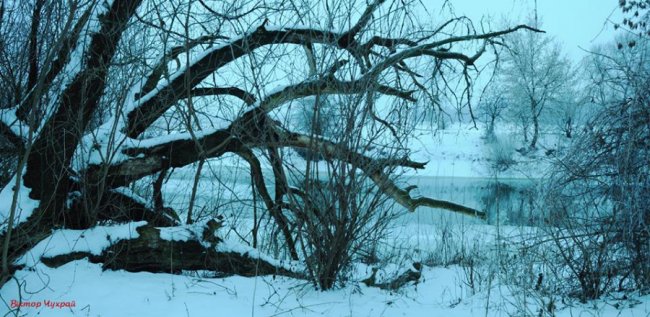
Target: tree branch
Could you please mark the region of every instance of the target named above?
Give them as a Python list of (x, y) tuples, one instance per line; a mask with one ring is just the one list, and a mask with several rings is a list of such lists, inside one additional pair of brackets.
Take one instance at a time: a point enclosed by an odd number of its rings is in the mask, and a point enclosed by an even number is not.
[(274, 219), (282, 232), (290, 252), (290, 254), (293, 260), (298, 260), (298, 254), (296, 249), (294, 240), (289, 229), (289, 221), (282, 213), (281, 207), (277, 201), (273, 201), (268, 191), (264, 180), (260, 162), (250, 149), (243, 149), (236, 153), (243, 158), (249, 163), (251, 170), (251, 175), (258, 192), (262, 198), (266, 206), (268, 211)]
[(364, 93), (373, 86), (376, 86), (377, 90), (383, 94), (395, 96), (413, 102), (417, 100), (411, 95), (416, 91), (406, 91), (384, 85), (374, 83), (371, 78), (365, 76), (359, 80), (349, 81), (341, 81), (331, 76), (326, 77), (287, 86), (269, 95), (259, 102), (258, 108), (268, 112), (289, 101), (309, 96), (336, 94), (357, 94)]
[[(267, 30), (264, 25), (252, 32), (206, 52), (203, 56), (184, 69), (180, 70), (163, 86), (141, 97), (134, 106), (128, 110), (126, 133), (130, 138), (135, 138), (140, 134), (175, 102), (184, 96), (187, 90), (197, 85), (214, 71), (260, 47), (271, 44), (292, 44), (307, 45), (317, 43), (331, 45), (341, 38), (341, 34), (327, 31), (311, 29), (293, 29)], [(472, 58), (459, 55), (452, 55), (438, 51), (431, 51), (435, 48), (457, 42), (486, 39), (514, 32), (520, 29), (527, 29), (535, 31), (540, 31), (524, 25), (521, 25), (507, 30), (482, 34), (454, 37), (432, 43), (415, 46), (390, 56), (372, 69), (371, 74), (365, 75), (365, 79), (357, 80), (362, 81), (375, 79), (382, 71), (398, 62), (411, 57), (426, 55), (442, 58), (461, 58), (468, 62), (473, 62)], [(358, 55), (357, 47), (344, 48), (348, 49), (353, 55)], [(183, 75), (186, 71), (194, 74), (189, 81)], [(383, 43), (376, 39), (377, 43)]]
[(372, 18), (373, 12), (386, 0), (377, 0), (368, 6), (355, 25), (351, 27), (348, 31), (341, 35), (337, 43), (341, 48), (346, 48), (352, 45), (356, 42), (354, 38), (368, 23)]
[(379, 186), (380, 190), (410, 211), (414, 211), (418, 207), (424, 207), (439, 208), (485, 219), (486, 213), (465, 206), (442, 200), (437, 200), (425, 197), (415, 198), (410, 197), (409, 190), (402, 190), (383, 172), (385, 168), (397, 166), (408, 167), (418, 169), (423, 169), (426, 163), (420, 163), (412, 161), (406, 158), (398, 159), (374, 159), (350, 150), (345, 147), (326, 140), (289, 132), (279, 132), (279, 143), (285, 146), (307, 148), (313, 151), (320, 153), (327, 159), (334, 159), (347, 162), (360, 169), (367, 175)]
[(226, 95), (230, 95), (238, 98), (245, 102), (247, 105), (251, 105), (255, 103), (256, 99), (254, 95), (244, 90), (237, 87), (201, 87), (192, 89), (191, 95), (195, 97), (205, 96)]
[[(174, 103), (185, 95), (188, 90), (196, 86), (214, 71), (262, 46), (272, 44), (310, 44), (315, 43), (328, 44), (335, 43), (340, 34), (332, 32), (310, 29), (295, 29), (267, 30), (263, 25), (254, 31), (229, 42), (207, 51), (203, 56), (184, 69), (171, 76), (170, 80), (163, 86), (141, 97), (132, 108), (128, 109), (126, 133), (130, 138), (136, 138)], [(189, 81), (182, 75), (189, 71), (192, 75)]]
[[(88, 22), (94, 7), (91, 4), (84, 12), (68, 34), (61, 40), (57, 42), (55, 46), (57, 50), (56, 57), (51, 63), (45, 63), (49, 68), (46, 74), (41, 74), (38, 79), (38, 85), (30, 90), (27, 95), (18, 106), (16, 110), (16, 116), (23, 121), (28, 121), (28, 114), (33, 110), (32, 107), (36, 106), (41, 93), (47, 91), (49, 87), (54, 80), (61, 72), (67, 63), (70, 56), (78, 44), (81, 33)], [(66, 25), (63, 30), (68, 30), (70, 25)], [(38, 124), (34, 121), (34, 125)]]

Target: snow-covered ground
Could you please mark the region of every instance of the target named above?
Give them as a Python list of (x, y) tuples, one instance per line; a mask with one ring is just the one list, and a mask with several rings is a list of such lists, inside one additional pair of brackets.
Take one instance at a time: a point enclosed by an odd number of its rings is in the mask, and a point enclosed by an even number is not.
[[(59, 303), (73, 302), (76, 307), (26, 307), (21, 309), (20, 315), (39, 316), (514, 316), (537, 315), (535, 303), (528, 307), (529, 311), (518, 311), (517, 304), (523, 298), (513, 290), (504, 286), (494, 286), (490, 292), (484, 291), (473, 295), (462, 284), (463, 271), (460, 267), (436, 268), (424, 267), (423, 282), (416, 286), (409, 286), (397, 292), (390, 292), (355, 284), (335, 291), (323, 292), (315, 291), (312, 286), (302, 281), (270, 276), (251, 278), (240, 277), (218, 278), (208, 278), (198, 276), (102, 271), (101, 266), (81, 260), (64, 265), (56, 270), (41, 266), (37, 268), (38, 273), (21, 271), (17, 275), (24, 285), (22, 300), (26, 303), (49, 301)], [(648, 297), (641, 303), (611, 298), (586, 304), (574, 303), (560, 304), (555, 316), (648, 316), (650, 309)], [(19, 298), (8, 295), (17, 291), (16, 283), (11, 283), (2, 290), (4, 299), (8, 303)]]
[[(548, 170), (553, 157), (545, 155), (547, 150), (556, 150), (563, 147), (567, 141), (564, 137), (555, 133), (541, 133), (537, 151), (524, 156), (516, 150), (526, 146), (520, 141), (521, 133), (516, 127), (506, 125), (496, 128), (495, 139), (491, 142), (487, 142), (485, 136), (485, 129), (480, 123), (475, 128), (473, 124), (453, 124), (443, 130), (432, 131), (426, 128), (419, 130), (419, 136), (411, 142), (410, 147), (413, 152), (411, 158), (416, 161), (428, 162), (424, 170), (405, 171), (409, 174), (424, 176), (469, 178), (492, 178), (497, 177), (501, 179), (515, 178), (517, 179), (542, 178)], [(511, 161), (507, 169), (503, 166), (498, 165), (499, 160), (504, 161)]]
[[(379, 252), (384, 259), (376, 266), (380, 268), (378, 279), (388, 280), (406, 270), (415, 262), (423, 263), (422, 276), (418, 285), (411, 284), (394, 292), (366, 286), (361, 281), (371, 275), (371, 266), (357, 263), (344, 286), (325, 292), (318, 291), (307, 281), (277, 276), (216, 278), (208, 272), (187, 272), (181, 275), (107, 271), (85, 259), (74, 261), (55, 269), (34, 261), (41, 254), (53, 255), (75, 250), (97, 254), (109, 245), (108, 236), (115, 240), (134, 238), (136, 224), (94, 228), (86, 231), (58, 230), (20, 261), (27, 266), (0, 290), (0, 315), (39, 316), (462, 316), (650, 316), (650, 296), (612, 294), (600, 300), (584, 303), (543, 293), (509, 279), (490, 261), (498, 249), (515, 250), (517, 244), (527, 240), (536, 230), (532, 227), (502, 225), (515, 220), (507, 218), (489, 223), (439, 210), (418, 209), (415, 213), (404, 213), (382, 240)], [(516, 188), (527, 186), (545, 174), (552, 156), (547, 156), (544, 150), (562, 147), (561, 140), (557, 135), (544, 134), (538, 154), (525, 156), (517, 152), (516, 132), (500, 131), (494, 144), (485, 143), (483, 130), (472, 129), (469, 125), (456, 125), (433, 133), (425, 132), (412, 144), (414, 160), (429, 161), (426, 170), (405, 171), (404, 181), (420, 186), (417, 193), (481, 208), (488, 181), (502, 180)], [(199, 188), (195, 214), (216, 212), (225, 216), (232, 228), (249, 226), (250, 216), (241, 213), (250, 202), (250, 182), (247, 177), (245, 164), (236, 168), (234, 158), (225, 158), (221, 166), (207, 164)], [(175, 172), (164, 188), (166, 202), (175, 207), (186, 206), (193, 172), (188, 169)], [(489, 259), (469, 267), (459, 256)], [(496, 164), (497, 158), (506, 158), (509, 168)], [(11, 310), (19, 301), (23, 306), (19, 311)], [(239, 203), (216, 203), (233, 200)], [(226, 237), (234, 242), (235, 234)], [(220, 175), (218, 183), (213, 175)]]
[[(3, 311), (19, 300), (30, 307), (21, 307), (19, 316), (427, 316), (539, 316), (540, 307), (548, 307), (550, 299), (530, 290), (511, 285), (510, 281), (496, 279), (471, 286), (467, 268), (458, 265), (438, 266), (424, 266), (420, 284), (407, 286), (397, 291), (387, 291), (365, 285), (357, 281), (370, 273), (369, 266), (358, 264), (353, 279), (341, 288), (326, 292), (316, 291), (311, 284), (305, 281), (276, 276), (215, 278), (204, 272), (188, 272), (183, 275), (102, 271), (101, 265), (78, 259), (55, 269), (39, 264), (16, 273), (16, 280), (10, 282), (2, 289)], [(650, 312), (650, 297), (624, 298), (620, 296), (610, 296), (584, 305), (574, 300), (557, 300), (553, 302), (555, 316), (648, 316)], [(432, 225), (409, 225), (394, 237), (404, 250), (409, 249), (418, 251), (410, 260), (427, 263), (441, 245), (439, 226)], [(472, 244), (479, 249), (488, 246), (495, 241), (496, 231), (494, 226), (460, 224), (453, 230), (458, 241)], [(515, 240), (530, 229), (504, 227), (500, 234)], [(387, 275), (391, 276), (391, 265), (384, 268)], [(416, 258), (419, 251), (423, 258)]]

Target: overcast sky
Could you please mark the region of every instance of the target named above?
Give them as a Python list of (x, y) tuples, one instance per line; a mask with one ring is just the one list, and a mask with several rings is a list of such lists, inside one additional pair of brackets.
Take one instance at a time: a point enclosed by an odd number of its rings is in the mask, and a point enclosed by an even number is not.
[[(586, 54), (579, 48), (588, 49), (595, 44), (606, 43), (613, 40), (615, 32), (611, 23), (607, 23), (608, 18), (615, 22), (620, 22), (622, 16), (618, 8), (618, 0), (537, 0), (539, 18), (542, 23), (541, 28), (561, 42), (567, 54), (574, 59), (579, 59)], [(456, 15), (466, 15), (474, 21), (480, 21), (481, 17), (492, 17), (491, 21), (501, 21), (506, 18), (514, 23), (526, 21), (527, 17), (533, 16), (535, 0), (449, 0), (456, 10)], [(427, 5), (440, 6), (441, 0), (421, 0)], [(492, 25), (494, 29), (498, 25)]]

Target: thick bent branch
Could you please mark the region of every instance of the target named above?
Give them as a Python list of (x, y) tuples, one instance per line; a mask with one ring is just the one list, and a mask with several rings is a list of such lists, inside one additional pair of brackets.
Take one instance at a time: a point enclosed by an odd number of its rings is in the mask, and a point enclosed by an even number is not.
[[(142, 177), (157, 172), (163, 168), (184, 166), (200, 159), (202, 154), (207, 158), (219, 157), (227, 152), (246, 154), (247, 148), (256, 147), (265, 147), (271, 144), (275, 146), (305, 148), (321, 154), (326, 160), (340, 160), (351, 164), (360, 169), (374, 181), (383, 192), (411, 211), (421, 206), (444, 209), (484, 218), (486, 213), (447, 201), (427, 198), (412, 198), (407, 191), (396, 186), (383, 171), (388, 167), (405, 167), (417, 169), (423, 169), (426, 163), (415, 162), (405, 158), (394, 158), (376, 159), (353, 151), (344, 146), (322, 139), (280, 130), (267, 117), (260, 108), (255, 108), (244, 115), (227, 129), (218, 130), (195, 139), (189, 137), (159, 144), (152, 147), (126, 149), (122, 152), (134, 158), (109, 167), (109, 176), (114, 184), (123, 185)], [(93, 169), (86, 171), (92, 175)]]
[(325, 77), (288, 86), (271, 94), (261, 101), (258, 107), (264, 111), (268, 112), (289, 101), (309, 96), (333, 94), (358, 94), (367, 92), (373, 85), (380, 93), (393, 96), (410, 101), (416, 101), (412, 94), (416, 91), (406, 91), (384, 85), (375, 83), (373, 78), (366, 76), (358, 80), (348, 81), (342, 81), (337, 79), (332, 76)]
[(295, 133), (285, 132), (280, 132), (280, 143), (286, 146), (305, 148), (321, 153), (326, 158), (339, 160), (347, 162), (360, 169), (373, 180), (373, 182), (379, 186), (380, 190), (410, 211), (414, 211), (418, 207), (427, 207), (444, 209), (472, 216), (476, 216), (482, 218), (486, 218), (486, 214), (478, 210), (443, 200), (437, 200), (425, 197), (415, 198), (411, 197), (408, 190), (400, 189), (384, 172), (385, 168), (393, 166), (401, 166), (419, 169), (423, 169), (426, 163), (420, 163), (408, 160), (407, 158), (397, 159), (374, 159), (350, 150), (345, 147), (326, 140), (321, 139)]
[(248, 105), (252, 105), (257, 101), (254, 95), (244, 90), (237, 87), (199, 87), (191, 90), (191, 96), (196, 97), (205, 96), (228, 95), (236, 97), (240, 99)]
[[(317, 43), (328, 44), (335, 43), (341, 34), (320, 30), (298, 29), (268, 30), (262, 25), (254, 31), (228, 43), (217, 47), (209, 51), (202, 57), (183, 70), (176, 73), (166, 85), (140, 98), (139, 103), (127, 115), (128, 119), (126, 133), (129, 137), (134, 138), (138, 136), (179, 99), (187, 95), (187, 91), (196, 86), (216, 70), (264, 45), (275, 44), (306, 44)], [(181, 75), (189, 71), (192, 75), (190, 80)]]
[(188, 51), (201, 44), (211, 43), (218, 39), (224, 39), (224, 37), (217, 35), (207, 35), (190, 41), (185, 45), (172, 47), (168, 52), (167, 51), (153, 68), (147, 77), (144, 85), (136, 95), (136, 99), (152, 91), (163, 76), (167, 71), (167, 63), (172, 60), (177, 59), (180, 54)]
[[(177, 101), (187, 95), (187, 93), (216, 70), (262, 46), (273, 44), (289, 44), (308, 45), (317, 43), (335, 46), (347, 50), (354, 56), (367, 53), (371, 45), (407, 44), (411, 46), (414, 42), (375, 38), (363, 45), (349, 45), (349, 43), (339, 43), (346, 33), (340, 33), (311, 29), (293, 29), (267, 30), (263, 24), (254, 31), (228, 43), (219, 46), (207, 52), (199, 59), (184, 69), (178, 72), (164, 85), (141, 97), (127, 115), (128, 119), (125, 133), (131, 138), (135, 138), (139, 135)], [(405, 59), (419, 56), (428, 55), (444, 59), (455, 58), (470, 64), (482, 54), (471, 56), (434, 49), (453, 43), (476, 40), (484, 40), (514, 32), (520, 29), (538, 30), (521, 25), (504, 31), (450, 38), (432, 43), (411, 47), (388, 57), (371, 69), (370, 73), (365, 75), (361, 82), (374, 80), (381, 72)], [(181, 75), (189, 71), (192, 75), (190, 80)]]
[(108, 167), (100, 165), (90, 165), (85, 173), (89, 182), (103, 180), (102, 169), (107, 168), (107, 182), (115, 187), (124, 186), (142, 177), (156, 173), (165, 168), (171, 168), (182, 167), (198, 161), (203, 157), (208, 158), (219, 157), (226, 153), (236, 153), (244, 148), (241, 141), (237, 139), (229, 129), (220, 129), (204, 135), (199, 135), (197, 139), (192, 139), (191, 137), (165, 142), (152, 147), (125, 148), (121, 151), (132, 158), (116, 164), (112, 164)]
[(121, 148), (121, 153), (132, 158), (116, 163), (112, 163), (107, 166), (101, 165), (90, 165), (84, 172), (89, 182), (104, 180), (105, 176), (101, 173), (102, 169), (109, 169), (106, 173), (107, 183), (114, 187), (123, 186), (143, 177), (157, 172), (165, 168), (182, 167), (202, 159), (219, 157), (226, 153), (237, 153), (243, 151), (248, 147), (260, 146), (268, 141), (269, 123), (273, 124), (271, 120), (262, 112), (258, 108), (254, 108), (241, 116), (231, 124), (228, 128), (215, 130), (207, 132), (181, 135), (175, 140), (167, 140), (164, 136), (160, 142), (153, 145)]

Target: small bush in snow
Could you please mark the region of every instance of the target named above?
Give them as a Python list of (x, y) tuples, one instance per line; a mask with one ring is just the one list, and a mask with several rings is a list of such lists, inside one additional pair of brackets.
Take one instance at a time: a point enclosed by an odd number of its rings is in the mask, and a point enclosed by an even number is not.
[(486, 155), (492, 169), (496, 171), (504, 171), (508, 169), (513, 166), (516, 162), (514, 158), (515, 147), (511, 140), (506, 138), (495, 138), (494, 141), (487, 144), (487, 151)]

